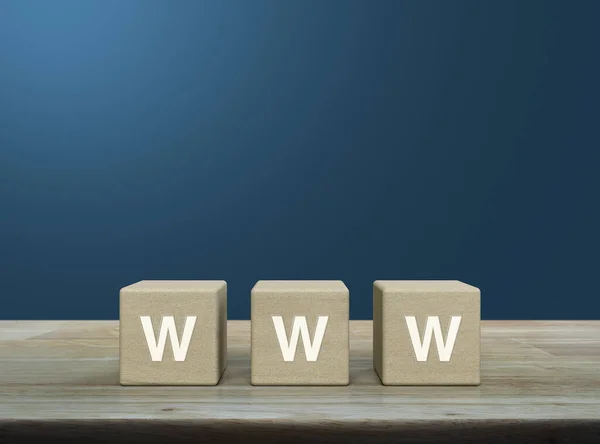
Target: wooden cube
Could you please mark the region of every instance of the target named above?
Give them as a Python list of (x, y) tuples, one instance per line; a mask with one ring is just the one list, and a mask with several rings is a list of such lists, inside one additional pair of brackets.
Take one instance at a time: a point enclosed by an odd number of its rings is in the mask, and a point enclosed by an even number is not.
[(122, 289), (120, 293), (120, 381), (122, 385), (217, 385), (224, 371), (227, 363), (227, 285), (225, 281), (142, 281)]
[(349, 291), (342, 281), (259, 281), (251, 291), (251, 384), (256, 385), (349, 385)]
[(458, 281), (375, 281), (373, 288), (373, 360), (375, 369), (384, 385), (480, 385), (480, 289)]

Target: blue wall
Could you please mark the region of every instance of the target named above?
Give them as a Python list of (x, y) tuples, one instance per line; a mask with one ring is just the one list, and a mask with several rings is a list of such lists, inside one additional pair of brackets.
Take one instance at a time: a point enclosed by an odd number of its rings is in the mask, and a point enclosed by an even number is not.
[(249, 291), (257, 279), (343, 279), (351, 291), (351, 317), (371, 318), (371, 283), (376, 279), (460, 279), (482, 288), (484, 319), (600, 318), (598, 291), (600, 131), (599, 1), (402, 1), (304, 0), (300, 1), (0, 0), (0, 319), (117, 319), (119, 288), (141, 279), (226, 279), (229, 284), (229, 317), (236, 319), (249, 317)]

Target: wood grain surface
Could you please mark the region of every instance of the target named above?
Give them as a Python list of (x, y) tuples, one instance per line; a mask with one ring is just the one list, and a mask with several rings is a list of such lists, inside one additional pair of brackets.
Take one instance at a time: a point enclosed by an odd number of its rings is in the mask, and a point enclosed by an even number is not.
[(488, 321), (482, 323), (482, 385), (477, 387), (383, 387), (372, 367), (372, 321), (351, 321), (351, 385), (344, 387), (254, 387), (250, 385), (250, 323), (246, 321), (228, 321), (228, 367), (220, 384), (214, 387), (121, 387), (118, 383), (118, 321), (5, 321), (0, 323), (0, 442), (5, 443), (38, 438), (71, 442), (213, 442), (255, 441), (259, 437), (264, 442), (479, 442), (600, 442), (600, 322), (540, 321)]

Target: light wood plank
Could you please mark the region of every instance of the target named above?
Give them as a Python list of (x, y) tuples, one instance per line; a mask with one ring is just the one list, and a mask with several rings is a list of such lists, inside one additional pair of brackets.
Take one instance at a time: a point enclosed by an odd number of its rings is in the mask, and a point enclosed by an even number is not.
[[(122, 387), (118, 385), (118, 321), (42, 322), (0, 322), (0, 419), (62, 420), (67, 419), (124, 419), (262, 421), (267, 420), (327, 423), (362, 421), (409, 421), (595, 419), (600, 419), (600, 322), (512, 322), (492, 321), (482, 323), (482, 385), (478, 387), (386, 387), (381, 385), (372, 367), (372, 327), (370, 321), (351, 321), (351, 385), (347, 387), (253, 387), (249, 385), (250, 325), (248, 321), (229, 321), (229, 365), (218, 387)], [(16, 335), (20, 330), (35, 334), (27, 337)]]

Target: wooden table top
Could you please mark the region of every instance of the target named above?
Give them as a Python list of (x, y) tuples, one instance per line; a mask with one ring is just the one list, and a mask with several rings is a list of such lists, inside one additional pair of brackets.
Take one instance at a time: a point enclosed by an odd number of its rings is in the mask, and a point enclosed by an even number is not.
[(118, 346), (118, 321), (2, 321), (0, 325), (0, 421), (83, 421), (141, 420), (226, 423), (367, 424), (413, 424), (417, 422), (537, 421), (548, 420), (600, 421), (600, 321), (578, 321), (483, 321), (482, 326), (482, 384), (476, 387), (383, 387), (372, 367), (372, 321), (351, 321), (351, 385), (344, 387), (254, 387), (250, 385), (250, 321), (228, 321), (228, 367), (219, 385), (214, 387), (123, 387), (119, 385)]

